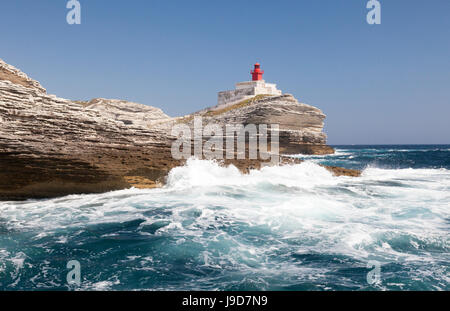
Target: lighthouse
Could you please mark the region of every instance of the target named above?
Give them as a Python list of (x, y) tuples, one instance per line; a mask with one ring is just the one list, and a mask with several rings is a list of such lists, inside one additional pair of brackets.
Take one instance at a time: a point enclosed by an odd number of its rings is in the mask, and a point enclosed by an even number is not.
[(260, 64), (258, 63), (257, 62), (254, 66), (254, 70), (251, 71), (252, 79), (252, 81), (257, 81), (262, 80), (262, 77), (264, 73), (264, 71), (260, 69)]
[(255, 67), (250, 71), (252, 79), (251, 81), (240, 82), (235, 84), (235, 90), (223, 91), (218, 93), (218, 103), (216, 107), (223, 107), (235, 104), (240, 102), (254, 97), (258, 95), (277, 96), (282, 95), (282, 91), (278, 90), (275, 84), (271, 83), (267, 83), (263, 80), (263, 76), (264, 72), (261, 68), (261, 64), (257, 62), (253, 66)]

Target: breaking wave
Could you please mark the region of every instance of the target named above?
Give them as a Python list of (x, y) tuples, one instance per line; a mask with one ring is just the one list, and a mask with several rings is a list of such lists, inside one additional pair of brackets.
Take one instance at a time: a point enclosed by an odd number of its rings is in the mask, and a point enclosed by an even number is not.
[[(16, 202), (0, 202), (0, 289), (66, 289), (66, 263), (70, 260), (79, 260), (82, 270), (82, 289), (102, 290), (111, 289), (210, 290), (342, 290), (346, 289), (368, 290), (372, 289), (449, 290), (450, 171), (446, 168), (379, 168), (366, 165), (361, 178), (337, 177), (311, 160), (295, 165), (262, 168), (243, 175), (234, 166), (222, 167), (215, 162), (190, 159), (185, 166), (175, 168), (169, 174), (166, 186), (160, 189), (142, 190), (132, 189), (92, 195), (73, 195), (57, 199)], [(372, 285), (367, 283), (367, 263), (374, 260), (381, 264), (381, 283)], [(349, 149), (344, 152), (348, 163), (362, 154)]]

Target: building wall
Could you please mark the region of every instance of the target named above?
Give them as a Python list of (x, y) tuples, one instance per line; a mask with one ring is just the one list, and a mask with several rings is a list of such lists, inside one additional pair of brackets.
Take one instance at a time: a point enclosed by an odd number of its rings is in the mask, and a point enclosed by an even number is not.
[(263, 80), (258, 81), (253, 81), (241, 82), (236, 84), (236, 90), (224, 91), (218, 93), (218, 106), (226, 105), (244, 100), (255, 96), (264, 94), (277, 96), (282, 95), (282, 92), (276, 88), (276, 84), (267, 83)]
[(242, 98), (248, 97), (252, 97), (256, 95), (255, 90), (254, 88), (248, 88), (244, 89), (240, 89), (228, 91), (219, 92), (218, 95), (218, 105), (221, 105), (236, 101)]

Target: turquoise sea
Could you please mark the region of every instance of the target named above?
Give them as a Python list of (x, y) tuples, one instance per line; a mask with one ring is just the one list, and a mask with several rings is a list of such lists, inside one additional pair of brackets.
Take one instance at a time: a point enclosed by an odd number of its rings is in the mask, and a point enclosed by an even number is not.
[[(326, 156), (297, 156), (306, 160), (302, 164), (278, 167), (269, 167), (243, 175), (234, 167), (223, 168), (210, 161), (189, 160), (186, 166), (173, 169), (164, 188), (148, 190), (132, 189), (92, 195), (75, 195), (49, 200), (31, 200), (20, 202), (0, 202), (0, 290), (450, 290), (450, 145), (377, 146), (336, 146), (337, 154)], [(361, 178), (333, 177), (320, 163), (364, 170)], [(67, 275), (71, 270), (67, 263), (74, 260), (80, 263), (80, 284), (68, 284)]]

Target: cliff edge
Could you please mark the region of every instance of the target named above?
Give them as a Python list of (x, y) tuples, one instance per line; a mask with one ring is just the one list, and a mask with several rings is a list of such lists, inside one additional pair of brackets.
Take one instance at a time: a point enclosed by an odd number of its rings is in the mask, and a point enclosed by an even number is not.
[[(180, 118), (171, 118), (157, 108), (120, 100), (97, 99), (87, 102), (77, 102), (49, 95), (39, 83), (0, 59), (0, 200), (19, 200), (31, 198), (43, 198), (82, 193), (96, 193), (127, 188), (134, 186), (148, 188), (160, 186), (171, 168), (184, 164), (183, 160), (174, 160), (171, 155), (171, 145), (175, 138), (170, 135), (170, 127), (181, 122), (189, 123), (195, 114)], [(280, 123), (280, 153), (330, 153), (333, 149), (325, 145), (325, 136), (322, 132), (324, 115), (317, 108), (299, 103), (289, 94), (275, 98), (260, 98), (229, 108), (225, 111), (208, 109), (199, 114), (222, 123), (230, 122), (251, 123)], [(261, 166), (258, 160), (232, 160), (224, 162), (234, 164), (243, 171)], [(351, 170), (329, 168), (335, 173), (341, 175), (357, 176), (359, 172)], [(284, 159), (284, 163), (298, 160)], [(303, 123), (298, 123), (299, 117)]]

